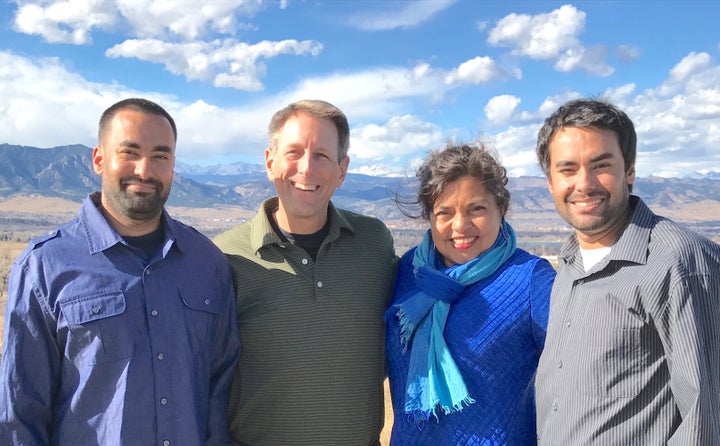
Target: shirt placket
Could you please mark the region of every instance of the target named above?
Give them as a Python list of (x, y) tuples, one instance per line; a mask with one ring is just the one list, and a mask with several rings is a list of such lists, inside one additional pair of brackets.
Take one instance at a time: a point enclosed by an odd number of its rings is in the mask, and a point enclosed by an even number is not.
[(170, 374), (172, 355), (167, 342), (167, 338), (164, 334), (167, 316), (164, 312), (161, 303), (161, 290), (162, 280), (158, 275), (159, 264), (155, 263), (144, 268), (143, 275), (143, 289), (148, 317), (148, 330), (152, 354), (153, 374), (157, 420), (157, 445), (171, 446), (175, 443), (173, 433), (173, 395)]

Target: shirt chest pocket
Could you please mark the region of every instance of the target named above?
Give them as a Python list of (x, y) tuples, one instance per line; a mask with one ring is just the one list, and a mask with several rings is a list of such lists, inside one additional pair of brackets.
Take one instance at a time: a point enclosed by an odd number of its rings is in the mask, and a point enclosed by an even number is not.
[(224, 308), (223, 301), (216, 293), (208, 290), (208, 288), (194, 287), (185, 287), (180, 293), (182, 299), (185, 324), (192, 346), (196, 354), (210, 350), (207, 346), (213, 343), (214, 336), (217, 323), (217, 317)]
[(578, 372), (574, 377), (578, 390), (584, 395), (607, 398), (633, 398), (643, 389), (648, 371), (648, 349), (644, 346), (643, 339), (649, 328), (628, 312), (618, 312), (602, 318), (596, 311), (588, 311), (584, 319), (578, 339), (579, 344), (574, 346), (576, 364)]
[(134, 348), (134, 341), (135, 337), (132, 332), (136, 324), (128, 323), (127, 317), (123, 316), (126, 310), (126, 300), (122, 291), (106, 291), (63, 301), (59, 304), (68, 329), (65, 351), (65, 356), (70, 360), (79, 365), (92, 365), (127, 359), (132, 355)]

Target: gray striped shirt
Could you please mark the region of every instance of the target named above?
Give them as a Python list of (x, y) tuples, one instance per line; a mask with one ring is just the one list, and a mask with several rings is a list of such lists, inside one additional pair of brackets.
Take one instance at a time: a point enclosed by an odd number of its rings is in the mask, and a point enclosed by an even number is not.
[(653, 214), (637, 196), (630, 196), (634, 215), (608, 256), (586, 273), (583, 268), (575, 236), (563, 245), (561, 266), (553, 287), (547, 338), (536, 376), (538, 443), (544, 445), (720, 445), (720, 246), (669, 220)]

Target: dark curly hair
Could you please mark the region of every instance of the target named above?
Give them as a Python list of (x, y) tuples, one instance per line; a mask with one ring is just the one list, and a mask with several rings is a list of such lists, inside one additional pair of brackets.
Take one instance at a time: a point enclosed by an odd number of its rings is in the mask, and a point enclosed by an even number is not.
[(419, 184), (417, 195), (417, 202), (420, 206), (422, 219), (429, 220), (435, 202), (448, 184), (465, 176), (470, 176), (476, 179), (485, 186), (488, 192), (493, 196), (502, 216), (506, 214), (510, 201), (510, 193), (507, 187), (508, 180), (506, 170), (484, 144), (479, 142), (472, 144), (458, 144), (448, 143), (445, 148), (431, 152), (424, 162), (418, 168), (416, 174)]

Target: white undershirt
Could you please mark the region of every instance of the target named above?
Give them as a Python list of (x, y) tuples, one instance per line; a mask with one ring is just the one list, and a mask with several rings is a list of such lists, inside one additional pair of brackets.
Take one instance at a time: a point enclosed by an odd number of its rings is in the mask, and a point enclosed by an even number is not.
[(592, 249), (586, 249), (580, 248), (580, 252), (582, 257), (585, 272), (587, 272), (609, 254), (613, 246), (600, 248)]

